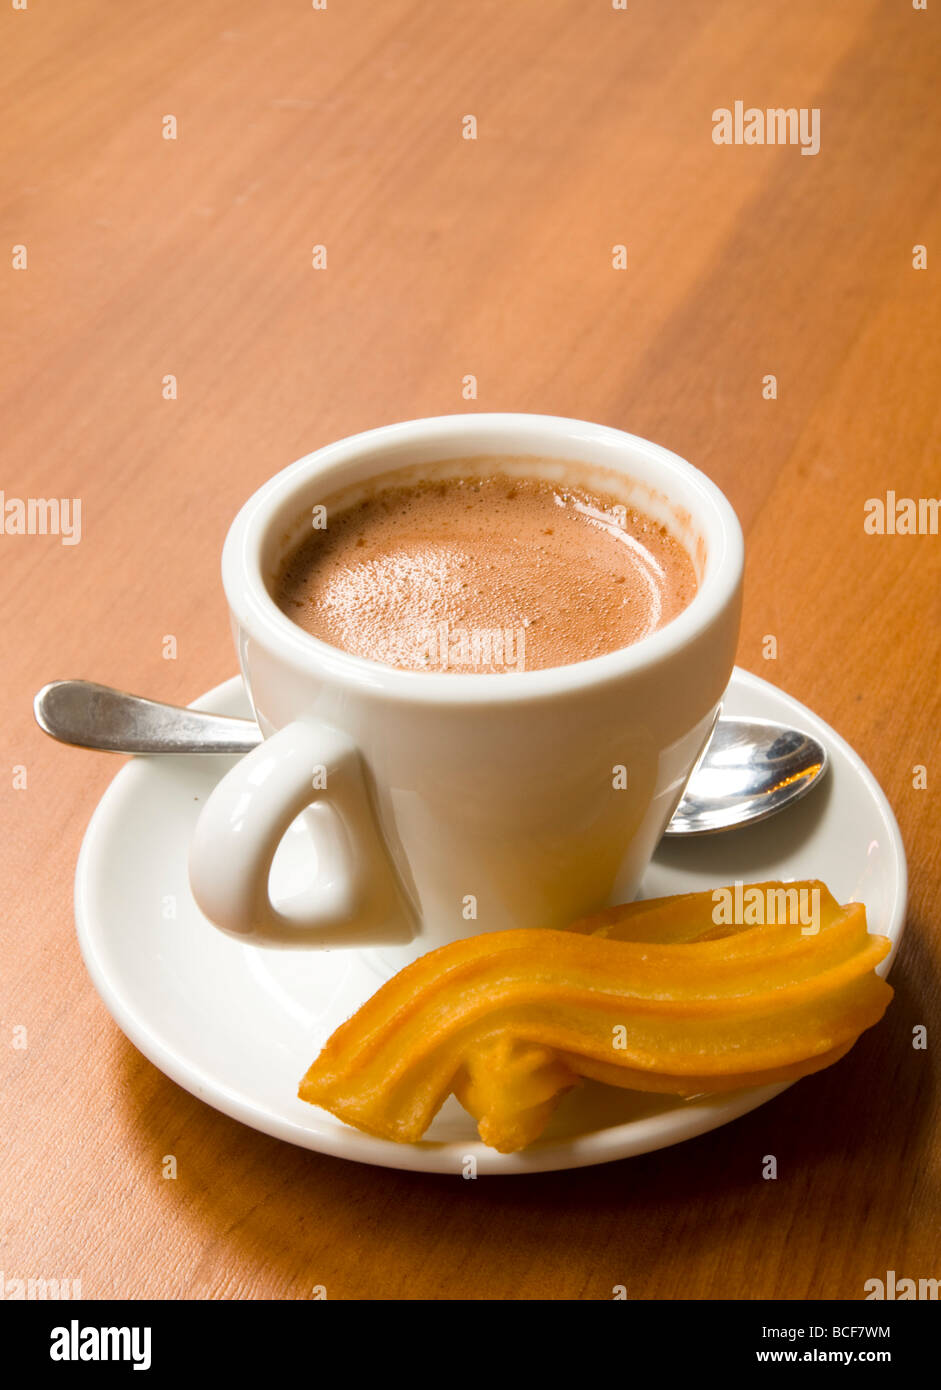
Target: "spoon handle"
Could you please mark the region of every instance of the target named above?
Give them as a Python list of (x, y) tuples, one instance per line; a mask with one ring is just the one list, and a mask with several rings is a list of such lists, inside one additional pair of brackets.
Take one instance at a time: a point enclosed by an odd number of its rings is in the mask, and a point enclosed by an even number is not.
[(33, 711), (41, 729), (63, 743), (99, 750), (130, 754), (201, 753), (241, 754), (249, 751), (261, 742), (261, 733), (254, 721), (232, 718), (157, 702), (88, 681), (66, 680), (49, 683), (36, 694)]

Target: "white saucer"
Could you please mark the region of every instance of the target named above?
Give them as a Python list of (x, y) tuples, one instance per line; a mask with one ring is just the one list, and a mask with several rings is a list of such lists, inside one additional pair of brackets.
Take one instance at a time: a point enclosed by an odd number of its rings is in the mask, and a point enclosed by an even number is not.
[[(200, 806), (232, 760), (213, 756), (135, 758), (119, 772), (91, 818), (75, 875), (78, 939), (92, 980), (113, 1017), (131, 1041), (168, 1076), (208, 1104), (254, 1128), (303, 1147), (376, 1165), (459, 1175), (474, 1154), (478, 1173), (524, 1173), (584, 1166), (656, 1150), (715, 1128), (762, 1104), (786, 1087), (772, 1086), (687, 1102), (587, 1084), (565, 1098), (545, 1137), (520, 1155), (502, 1156), (480, 1144), (473, 1123), (452, 1097), (420, 1144), (402, 1146), (362, 1134), (296, 1098), (297, 1083), (330, 1032), (376, 989), (387, 971), (368, 954), (353, 951), (269, 950), (241, 944), (208, 925), (192, 901), (187, 882), (187, 849)], [(863, 900), (871, 930), (893, 939), (893, 957), (904, 926), (907, 868), (897, 824), (882, 791), (858, 755), (808, 709), (759, 678), (736, 668), (723, 705), (724, 713), (749, 714), (793, 724), (815, 734), (831, 752), (831, 771), (823, 785), (792, 809), (764, 823), (712, 837), (664, 841), (644, 880), (642, 897), (768, 879), (821, 878), (840, 901)], [(231, 716), (250, 713), (240, 679), (234, 677), (193, 703)], [(306, 832), (299, 827), (274, 867), (287, 881)], [(837, 1065), (853, 1067), (853, 1053)]]

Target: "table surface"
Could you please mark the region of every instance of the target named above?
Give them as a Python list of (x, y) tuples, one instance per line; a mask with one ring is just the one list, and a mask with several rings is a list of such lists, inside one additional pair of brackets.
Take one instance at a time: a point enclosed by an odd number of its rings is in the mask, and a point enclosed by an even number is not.
[[(80, 1277), (86, 1297), (308, 1297), (316, 1284), (343, 1298), (608, 1298), (619, 1283), (635, 1298), (859, 1297), (871, 1276), (938, 1276), (939, 817), (940, 538), (864, 532), (865, 499), (938, 494), (941, 216), (937, 107), (940, 7), (857, 0), (675, 0), (671, 5), (545, 0), (348, 4), (75, 0), (0, 14), (8, 119), (3, 122), (3, 486), (7, 497), (81, 497), (82, 543), (45, 536), (2, 536), (5, 830), (2, 839), (2, 1265), (7, 1277)], [(910, 861), (910, 912), (889, 1015), (842, 1062), (726, 1128), (670, 1150), (588, 1171), (473, 1182), (372, 1169), (291, 1148), (216, 1113), (165, 1078), (119, 1033), (84, 972), (72, 928), (72, 874), (86, 822), (120, 762), (52, 744), (32, 724), (31, 694), (50, 678), (79, 675), (184, 703), (235, 671), (218, 570), (220, 544), (236, 508), (268, 474), (327, 441), (392, 420), (468, 410), (528, 410), (598, 420), (663, 442), (710, 473), (736, 506), (749, 551), (739, 662), (811, 705), (862, 753), (895, 806)], [(712, 112), (735, 103), (820, 109), (820, 149), (714, 144)], [(765, 1153), (778, 1156), (778, 1181), (761, 1180)], [(178, 1180), (162, 1179), (164, 1153), (178, 1156)], [(916, 1025), (928, 1026), (928, 1049), (911, 1046)], [(327, 247), (327, 269), (312, 268), (313, 246)]]

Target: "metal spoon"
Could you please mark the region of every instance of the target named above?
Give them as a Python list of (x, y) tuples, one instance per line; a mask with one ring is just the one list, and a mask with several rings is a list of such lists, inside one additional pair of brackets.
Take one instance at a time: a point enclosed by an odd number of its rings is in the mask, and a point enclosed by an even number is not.
[[(819, 742), (804, 732), (761, 719), (720, 717), (665, 834), (671, 836), (708, 834), (767, 818), (803, 796), (825, 773), (829, 758)], [(256, 722), (156, 702), (88, 681), (55, 681), (41, 688), (34, 700), (34, 714), (41, 729), (60, 742), (98, 750), (129, 754), (247, 753), (263, 740)]]
[(766, 819), (805, 795), (826, 772), (829, 761), (825, 748), (809, 734), (776, 722), (746, 717), (719, 717), (710, 740), (688, 782), (683, 796), (665, 831), (666, 836), (705, 835)]

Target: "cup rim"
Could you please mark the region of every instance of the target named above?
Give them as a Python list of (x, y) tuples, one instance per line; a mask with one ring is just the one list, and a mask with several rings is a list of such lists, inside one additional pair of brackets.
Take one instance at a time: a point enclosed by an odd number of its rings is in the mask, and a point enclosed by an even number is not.
[[(272, 476), (246, 500), (228, 530), (222, 553), (222, 582), (231, 613), (243, 632), (317, 680), (326, 676), (352, 691), (420, 703), (456, 705), (508, 702), (559, 696), (642, 672), (673, 656), (705, 630), (733, 599), (742, 579), (745, 545), (736, 512), (716, 484), (697, 468), (665, 447), (617, 428), (570, 418), (523, 412), (482, 413), (435, 416), (397, 422), (354, 434), (314, 450)], [(519, 672), (473, 673), (405, 670), (345, 652), (304, 631), (280, 610), (268, 590), (262, 570), (262, 554), (274, 517), (294, 492), (303, 491), (320, 470), (357, 458), (370, 449), (426, 441), (441, 434), (443, 447), (468, 434), (468, 454), (482, 453), (480, 437), (515, 430), (541, 430), (555, 437), (543, 455), (578, 460), (580, 442), (602, 443), (651, 463), (667, 477), (681, 477), (699, 506), (694, 519), (712, 516), (719, 541), (718, 554), (711, 539), (705, 573), (690, 604), (666, 625), (629, 646), (566, 665)], [(508, 443), (499, 452), (514, 453)]]

